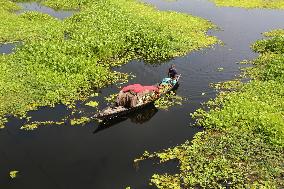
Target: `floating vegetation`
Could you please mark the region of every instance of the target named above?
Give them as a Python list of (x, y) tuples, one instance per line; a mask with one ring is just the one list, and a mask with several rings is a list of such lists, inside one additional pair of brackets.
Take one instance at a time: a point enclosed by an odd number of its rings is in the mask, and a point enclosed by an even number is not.
[(31, 1), (33, 2), (30, 1), (26, 2), (21, 2), (17, 3), (21, 8), (20, 10), (16, 11), (16, 14), (21, 14), (25, 12), (32, 11), (41, 12), (39, 13), (49, 14), (49, 15), (58, 19), (65, 19), (73, 15), (76, 11), (74, 10), (70, 10), (66, 11), (60, 10), (58, 11), (51, 8), (45, 6), (38, 1), (39, 2)]
[(108, 103), (112, 103), (115, 102), (116, 98), (117, 98), (118, 94), (112, 94), (107, 97), (105, 97), (105, 99)]
[(174, 159), (179, 161), (179, 166), (180, 170), (179, 174), (170, 175), (168, 174), (154, 174), (150, 182), (158, 188), (165, 189), (170, 188), (170, 186), (175, 186), (172, 188), (226, 188), (227, 185), (233, 188), (282, 188), (283, 184), (283, 163), (284, 159), (282, 153), (283, 151), (268, 144), (258, 136), (238, 129), (228, 131), (220, 132), (211, 131), (198, 133), (193, 141), (158, 153), (151, 154), (149, 158), (158, 158), (161, 163)]
[(86, 6), (91, 2), (93, 1), (87, 0), (46, 0), (42, 2), (44, 3), (43, 4), (49, 7), (53, 8), (57, 10), (60, 9), (67, 10), (82, 9)]
[(113, 66), (119, 66), (132, 59), (142, 59), (153, 62), (184, 54), (188, 52), (212, 45), (217, 42), (216, 37), (206, 35), (207, 30), (214, 28), (213, 24), (203, 19), (188, 15), (172, 12), (159, 11), (151, 7), (133, 0), (117, 0), (95, 1), (87, 0), (81, 1), (73, 0), (69, 1), (47, 0), (45, 4), (59, 9), (80, 8), (80, 12), (65, 20), (61, 21), (48, 15), (31, 11), (17, 16), (13, 11), (19, 8), (16, 4), (7, 0), (0, 0), (0, 15), (1, 19), (0, 32), (0, 42), (24, 41), (24, 45), (13, 54), (0, 56), (0, 89), (0, 128), (6, 122), (5, 115), (25, 116), (27, 111), (34, 110), (41, 106), (53, 106), (59, 103), (72, 106), (76, 100), (85, 100), (96, 90), (111, 84), (126, 81), (128, 75), (112, 71)]
[(75, 118), (70, 120), (70, 124), (73, 125), (84, 125), (89, 122), (91, 121), (91, 119), (87, 117), (83, 117), (79, 118)]
[(99, 104), (99, 103), (95, 101), (91, 101), (85, 104), (85, 105), (93, 107), (97, 107)]
[(282, 0), (245, 0), (210, 0), (214, 2), (215, 2), (217, 6), (235, 7), (247, 8), (251, 9), (252, 8), (262, 8), (279, 9), (284, 9), (284, 1)]
[(93, 93), (89, 96), (91, 97), (95, 97), (99, 96), (99, 93)]
[(160, 175), (156, 174), (154, 174), (150, 180), (152, 184), (150, 185), (154, 184), (158, 189), (182, 189), (180, 182), (180, 179), (178, 174), (172, 175), (165, 174), (161, 177)]
[[(6, 0), (0, 0), (0, 15), (1, 19), (0, 32), (0, 43), (12, 42), (19, 41), (28, 41), (40, 39), (40, 38), (45, 39), (53, 37), (59, 39), (57, 38), (62, 38), (63, 31), (64, 33), (63, 23), (49, 15), (31, 11), (18, 15), (15, 14), (14, 11), (20, 9), (16, 4)], [(6, 6), (11, 3), (15, 7)]]
[(12, 178), (13, 179), (17, 177), (17, 173), (20, 171), (13, 170), (14, 171), (10, 171), (9, 175), (11, 179)]
[(216, 69), (220, 72), (224, 71), (224, 69), (225, 68), (221, 67)]
[(281, 37), (282, 36), (283, 38), (284, 34), (284, 29), (277, 29), (269, 32), (265, 32), (264, 35), (264, 36), (269, 37)]
[(160, 98), (154, 102), (155, 107), (159, 109), (167, 110), (171, 107), (175, 105), (182, 105), (182, 101), (185, 99), (183, 98), (172, 91), (168, 94), (167, 94), (164, 96)]
[(40, 126), (44, 126), (57, 125), (57, 126), (62, 125), (67, 125), (68, 122), (70, 122), (70, 125), (74, 126), (75, 125), (84, 125), (95, 119), (92, 119), (88, 117), (82, 116), (78, 118), (70, 118), (70, 116), (64, 118), (59, 121), (36, 121), (25, 124), (23, 126), (22, 125), (20, 129), (28, 131), (32, 131), (39, 128)]
[(64, 119), (61, 121), (37, 121), (30, 123), (24, 124), (23, 127), (22, 125), (20, 129), (28, 131), (31, 131), (36, 129), (40, 126), (49, 125), (61, 125), (65, 124), (65, 120)]
[(32, 124), (28, 124), (21, 126), (21, 128), (20, 129), (29, 131), (37, 129), (39, 125), (38, 123), (30, 123)]
[(215, 83), (216, 84), (210, 84), (211, 87), (213, 87), (218, 90), (227, 91), (229, 90), (230, 91), (240, 90), (243, 85), (243, 84), (239, 79), (235, 79), (235, 80), (228, 81)]
[(205, 131), (198, 133), (192, 142), (186, 142), (185, 144), (156, 153), (151, 154), (147, 152), (140, 158), (135, 161), (136, 163), (146, 158), (158, 158), (161, 163), (174, 159), (178, 160), (180, 164), (180, 173), (175, 175), (159, 174), (154, 174), (150, 182), (159, 188), (229, 188), (284, 188), (284, 179), (283, 175), (284, 171), (284, 116), (284, 55), (283, 30), (276, 30), (265, 34), (272, 37), (270, 38), (258, 41), (252, 46), (255, 51), (260, 53), (259, 57), (252, 61), (255, 66), (245, 70), (246, 74), (251, 77), (251, 81), (247, 83), (242, 83), (238, 80), (227, 82), (219, 83), (215, 86), (220, 92), (217, 98), (208, 102), (207, 104), (209, 111), (202, 109), (197, 110), (192, 116), (196, 119), (196, 125), (205, 127)]
[(20, 9), (20, 7), (15, 3), (11, 1), (7, 0), (0, 0), (0, 9), (1, 9), (5, 11), (15, 11)]

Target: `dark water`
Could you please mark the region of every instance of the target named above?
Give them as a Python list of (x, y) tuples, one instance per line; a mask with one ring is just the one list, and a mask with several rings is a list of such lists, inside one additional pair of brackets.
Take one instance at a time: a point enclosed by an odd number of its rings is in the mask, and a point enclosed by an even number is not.
[(23, 42), (14, 42), (12, 43), (1, 44), (0, 42), (0, 55), (3, 54), (9, 54), (15, 51), (16, 47), (20, 46), (22, 43)]
[[(210, 31), (209, 35), (215, 35), (224, 42), (225, 46), (218, 45), (214, 47), (194, 52), (182, 57), (176, 58), (161, 65), (155, 66), (134, 61), (118, 69), (124, 72), (131, 72), (137, 76), (129, 83), (137, 83), (150, 84), (158, 82), (165, 76), (166, 71), (170, 64), (175, 63), (178, 70), (182, 75), (181, 83), (177, 93), (182, 96), (188, 98), (188, 102), (172, 108), (168, 111), (158, 111), (151, 107), (128, 118), (114, 125), (102, 130), (97, 123), (91, 123), (85, 126), (46, 126), (30, 132), (19, 130), (22, 122), (16, 119), (11, 119), (7, 127), (0, 131), (0, 186), (5, 189), (26, 188), (32, 189), (69, 188), (86, 188), (107, 189), (131, 187), (137, 189), (147, 188), (150, 176), (155, 173), (168, 172), (175, 172), (176, 162), (171, 162), (167, 164), (157, 165), (150, 161), (143, 162), (137, 171), (133, 166), (133, 160), (146, 150), (151, 151), (167, 148), (191, 139), (201, 129), (189, 127), (193, 121), (188, 114), (200, 107), (200, 103), (215, 97), (215, 91), (209, 87), (209, 83), (231, 79), (239, 74), (239, 66), (236, 62), (253, 58), (257, 55), (252, 53), (249, 47), (254, 41), (261, 38), (261, 33), (276, 28), (284, 28), (284, 11), (266, 10), (247, 10), (236, 8), (218, 8), (205, 0), (187, 0), (172, 2), (148, 0), (162, 10), (173, 10), (188, 13), (206, 18), (212, 21), (221, 28), (221, 31)], [(35, 112), (31, 113), (34, 119), (58, 119), (68, 113), (62, 105), (53, 109), (45, 108)], [(20, 171), (18, 178), (11, 181), (8, 175), (10, 170), (16, 170)], [(103, 96), (118, 91), (115, 87), (110, 87), (101, 91)], [(217, 70), (221, 67), (225, 68), (221, 73)]]
[(49, 15), (59, 19), (64, 19), (73, 15), (76, 11), (67, 10), (69, 11), (63, 10), (58, 10), (58, 11), (40, 4), (41, 3), (35, 2), (23, 2), (19, 3), (16, 3), (21, 6), (22, 9), (16, 12), (18, 14), (20, 14), (29, 11), (35, 11), (47, 14), (49, 14)]

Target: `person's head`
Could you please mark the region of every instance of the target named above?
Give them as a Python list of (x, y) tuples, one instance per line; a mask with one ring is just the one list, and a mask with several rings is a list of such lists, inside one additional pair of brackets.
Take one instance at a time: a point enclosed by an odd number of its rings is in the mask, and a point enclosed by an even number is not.
[(175, 68), (175, 65), (173, 64), (172, 63), (171, 68)]

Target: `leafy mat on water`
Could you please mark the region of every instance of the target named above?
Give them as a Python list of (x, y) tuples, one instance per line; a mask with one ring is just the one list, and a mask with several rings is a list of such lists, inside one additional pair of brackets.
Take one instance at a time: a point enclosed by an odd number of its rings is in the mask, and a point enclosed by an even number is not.
[(110, 0), (100, 1), (86, 0), (82, 1), (74, 0), (49, 0), (42, 2), (48, 6), (58, 9), (81, 9), (76, 14), (62, 21), (45, 14), (32, 11), (17, 15), (13, 12), (19, 8), (14, 2), (7, 0), (0, 0), (0, 15), (1, 19), (0, 30), (0, 42), (23, 41), (23, 45), (12, 54), (6, 55), (0, 55), (0, 105), (0, 129), (7, 122), (6, 115), (12, 115), (25, 118), (27, 112), (42, 106), (53, 106), (60, 103), (68, 106), (78, 100), (85, 100), (89, 98), (92, 92), (111, 84), (124, 82), (128, 75), (113, 71), (113, 67), (122, 65), (133, 59), (142, 59), (150, 63), (154, 63), (190, 52), (204, 47), (208, 47), (217, 42), (216, 36), (207, 36), (206, 32), (215, 27), (212, 23), (199, 17), (167, 11), (159, 11), (152, 7), (134, 0)]
[(261, 8), (278, 9), (284, 9), (284, 1), (282, 0), (210, 0), (214, 2), (215, 2), (217, 6), (229, 6), (233, 7), (250, 8), (248, 9), (257, 8)]
[(155, 101), (155, 103), (154, 104), (156, 108), (160, 109), (167, 110), (171, 107), (177, 105), (182, 105), (182, 101), (186, 99), (182, 97), (177, 95), (177, 94), (172, 91), (168, 94), (167, 94), (164, 96)]
[(200, 109), (193, 113), (192, 117), (196, 119), (196, 125), (204, 127), (205, 131), (196, 134), (193, 141), (155, 153), (150, 153), (146, 151), (143, 156), (135, 160), (135, 163), (148, 158), (156, 158), (162, 163), (174, 159), (178, 160), (180, 172), (174, 175), (164, 174), (155, 174), (152, 176), (151, 183), (160, 189), (175, 188), (173, 189), (190, 188), (258, 188), (269, 189), (284, 188), (284, 152), (284, 49), (284, 30), (276, 30), (265, 34), (270, 37), (256, 42), (252, 46), (254, 51), (260, 53), (259, 57), (253, 60), (254, 67), (246, 68), (244, 71), (246, 76), (250, 77), (250, 82), (243, 83), (237, 79), (231, 81), (218, 83), (213, 86), (220, 92), (216, 98), (206, 103), (206, 109)]

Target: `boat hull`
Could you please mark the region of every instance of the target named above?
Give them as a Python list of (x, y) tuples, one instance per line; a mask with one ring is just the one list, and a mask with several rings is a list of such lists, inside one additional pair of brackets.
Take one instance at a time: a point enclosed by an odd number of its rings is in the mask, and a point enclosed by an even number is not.
[[(179, 80), (180, 76), (177, 76), (179, 77), (175, 80), (177, 81), (175, 85), (170, 88), (169, 90), (164, 93), (158, 98), (154, 99), (154, 100), (141, 105), (136, 107), (128, 108), (120, 107), (123, 109), (120, 111), (118, 111), (114, 113), (110, 114), (104, 114), (102, 113), (103, 111), (97, 114), (95, 114), (93, 118), (101, 119), (103, 120), (107, 120), (114, 119), (120, 117), (125, 116), (138, 110), (145, 108), (146, 106), (153, 105), (153, 103), (164, 95), (172, 91), (176, 90), (179, 86)], [(117, 108), (119, 107), (115, 107), (113, 108)], [(108, 108), (110, 108), (109, 106)]]

